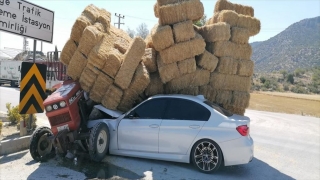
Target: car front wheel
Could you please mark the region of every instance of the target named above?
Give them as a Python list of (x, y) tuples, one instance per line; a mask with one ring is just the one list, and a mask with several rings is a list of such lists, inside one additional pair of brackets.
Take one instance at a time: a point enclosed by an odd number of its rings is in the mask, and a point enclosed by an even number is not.
[(191, 158), (192, 162), (197, 169), (202, 172), (207, 173), (212, 173), (218, 170), (222, 162), (222, 155), (221, 150), (217, 143), (213, 141), (209, 140), (199, 140), (194, 146), (191, 153)]

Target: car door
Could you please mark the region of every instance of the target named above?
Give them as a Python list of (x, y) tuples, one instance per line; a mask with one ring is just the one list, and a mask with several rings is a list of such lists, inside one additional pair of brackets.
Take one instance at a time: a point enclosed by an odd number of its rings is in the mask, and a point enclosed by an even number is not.
[(139, 105), (125, 116), (120, 122), (118, 128), (118, 146), (120, 150), (140, 151), (147, 152), (158, 152), (159, 151), (158, 147), (158, 143), (159, 129), (162, 119), (163, 114), (166, 106), (166, 100), (159, 98), (154, 98), (143, 103)]
[(167, 153), (182, 154), (186, 154), (194, 139), (204, 124), (209, 118), (211, 114), (209, 110), (196, 102), (190, 100), (177, 98), (172, 98), (169, 102), (163, 119), (160, 127), (159, 136), (159, 153)]

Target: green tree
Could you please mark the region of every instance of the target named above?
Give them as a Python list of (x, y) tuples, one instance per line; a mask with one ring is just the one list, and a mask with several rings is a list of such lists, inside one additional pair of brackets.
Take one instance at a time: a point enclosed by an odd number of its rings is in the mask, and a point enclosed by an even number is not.
[(288, 74), (287, 78), (287, 82), (290, 82), (292, 85), (294, 82), (294, 78), (293, 74)]
[(261, 78), (260, 76), (260, 82), (264, 84), (266, 80), (266, 78), (262, 76)]
[(285, 70), (281, 70), (280, 72), (283, 76), (283, 79), (285, 79), (287, 74), (289, 73)]
[(204, 26), (206, 24), (207, 20), (207, 16), (204, 14), (202, 18), (200, 20), (196, 21), (193, 22), (193, 24), (199, 27)]

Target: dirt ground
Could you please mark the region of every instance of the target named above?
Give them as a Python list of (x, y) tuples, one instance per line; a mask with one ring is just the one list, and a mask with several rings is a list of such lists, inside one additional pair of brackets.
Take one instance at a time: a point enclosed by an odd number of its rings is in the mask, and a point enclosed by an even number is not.
[(0, 120), (2, 120), (3, 124), (1, 131), (0, 137), (0, 141), (9, 139), (16, 138), (20, 136), (20, 132), (21, 131), (17, 130), (17, 125), (9, 125), (11, 124), (7, 121), (6, 116), (5, 114), (0, 113)]

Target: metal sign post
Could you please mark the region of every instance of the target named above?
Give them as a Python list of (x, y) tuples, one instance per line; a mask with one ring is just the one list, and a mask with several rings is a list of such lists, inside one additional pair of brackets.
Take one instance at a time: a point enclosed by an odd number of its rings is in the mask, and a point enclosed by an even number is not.
[[(29, 114), (29, 118), (28, 131), (31, 131), (32, 129), (33, 114)], [(37, 42), (38, 41), (34, 40), (33, 53), (33, 63), (35, 63), (36, 51), (36, 46)]]

